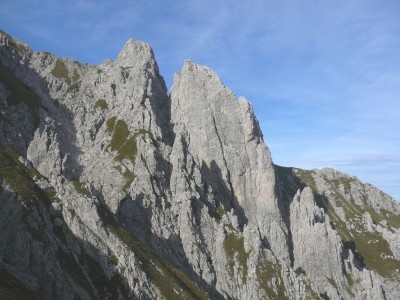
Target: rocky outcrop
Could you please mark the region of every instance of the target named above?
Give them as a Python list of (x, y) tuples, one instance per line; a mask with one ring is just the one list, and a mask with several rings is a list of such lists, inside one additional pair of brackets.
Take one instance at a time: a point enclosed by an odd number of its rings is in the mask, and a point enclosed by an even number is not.
[(330, 169), (307, 171), (274, 165), (250, 103), (243, 97), (237, 98), (209, 68), (187, 61), (175, 77), (170, 96), (160, 74), (151, 48), (143, 42), (129, 40), (114, 61), (107, 61), (98, 66), (84, 64), (43, 52), (37, 52), (1, 31), (0, 36), (0, 221), (0, 267), (3, 271), (0, 296), (27, 298), (30, 293), (46, 299), (366, 299), (396, 299), (400, 297), (396, 288), (400, 280), (400, 208), (398, 203), (372, 186)]
[(306, 274), (313, 283), (317, 283), (317, 290), (321, 295), (326, 295), (331, 299), (347, 298), (352, 299), (395, 299), (400, 296), (394, 285), (400, 278), (399, 260), (396, 256), (397, 247), (392, 245), (398, 244), (399, 216), (399, 205), (395, 200), (368, 184), (362, 184), (357, 178), (329, 169), (307, 171), (293, 168), (285, 168), (277, 166), (283, 199), (291, 199), (293, 194), (296, 193), (290, 205), (290, 223), (294, 254), (294, 267), (298, 273)]
[[(179, 135), (184, 130), (187, 150), (192, 156), (194, 164), (199, 167), (202, 179), (214, 194), (218, 194), (216, 201), (224, 211), (231, 212), (235, 219), (230, 221), (239, 229), (246, 225), (254, 226), (260, 230), (261, 238), (267, 239), (275, 252), (286, 253), (284, 231), (280, 232), (283, 227), (278, 205), (278, 200), (275, 194), (275, 176), (270, 153), (263, 141), (261, 132), (252, 110), (250, 103), (243, 97), (237, 99), (235, 95), (224, 86), (216, 74), (208, 68), (186, 61), (182, 70), (175, 75), (171, 96), (172, 106), (172, 121), (178, 129), (174, 131)], [(270, 236), (271, 231), (275, 232), (275, 236)], [(272, 222), (264, 222), (267, 218)], [(255, 217), (248, 221), (249, 216)]]

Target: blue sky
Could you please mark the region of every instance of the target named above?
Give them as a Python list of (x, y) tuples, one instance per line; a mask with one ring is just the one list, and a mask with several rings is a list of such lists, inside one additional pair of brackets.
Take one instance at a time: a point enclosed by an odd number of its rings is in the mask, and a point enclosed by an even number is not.
[(14, 0), (0, 2), (0, 28), (31, 45), (36, 50), (45, 50), (84, 62), (97, 64), (109, 58), (114, 59), (128, 38), (135, 38), (149, 43), (153, 48), (162, 74), (170, 88), (174, 72), (181, 68), (185, 59), (209, 66), (216, 71), (227, 86), (238, 95), (246, 96), (253, 104), (267, 144), (270, 148), (275, 164), (308, 168), (332, 167), (358, 177), (363, 181), (372, 183), (400, 201), (400, 0), (285, 0), (253, 0), (153, 1), (89, 1)]

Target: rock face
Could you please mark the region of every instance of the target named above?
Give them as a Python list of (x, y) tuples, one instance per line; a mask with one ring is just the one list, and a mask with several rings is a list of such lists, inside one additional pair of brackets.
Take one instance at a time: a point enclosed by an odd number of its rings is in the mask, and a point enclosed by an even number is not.
[(129, 39), (115, 61), (107, 61), (98, 66), (84, 64), (43, 52), (38, 52), (0, 31), (0, 219), (0, 299), (39, 299), (400, 299), (400, 204), (371, 185), (361, 183), (357, 179), (330, 169), (308, 171), (274, 165), (250, 103), (243, 97), (237, 98), (209, 68), (186, 61), (181, 71), (176, 74), (170, 96), (160, 74), (151, 47), (141, 42)]

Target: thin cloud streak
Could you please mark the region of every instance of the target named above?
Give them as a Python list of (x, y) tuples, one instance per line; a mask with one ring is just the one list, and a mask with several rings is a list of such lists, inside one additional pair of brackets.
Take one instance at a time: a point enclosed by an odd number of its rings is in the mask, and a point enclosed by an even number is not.
[[(90, 63), (99, 63), (108, 58), (116, 57), (124, 42), (131, 37), (150, 43), (154, 49), (162, 74), (170, 88), (173, 74), (180, 69), (185, 58), (210, 66), (237, 95), (244, 95), (252, 102), (274, 159), (278, 164), (289, 165), (298, 162), (300, 167), (333, 166), (360, 173), (353, 173), (361, 178), (366, 174), (381, 186), (382, 178), (390, 183), (385, 191), (391, 194), (399, 193), (392, 182), (400, 182), (397, 155), (400, 151), (400, 106), (398, 102), (400, 90), (400, 2), (363, 0), (329, 2), (316, 0), (308, 1), (261, 0), (234, 2), (226, 0), (220, 1), (129, 1), (121, 0), (112, 2), (83, 0), (66, 2), (58, 1), (14, 0), (0, 3), (0, 26), (37, 48)], [(377, 170), (380, 163), (385, 172)]]

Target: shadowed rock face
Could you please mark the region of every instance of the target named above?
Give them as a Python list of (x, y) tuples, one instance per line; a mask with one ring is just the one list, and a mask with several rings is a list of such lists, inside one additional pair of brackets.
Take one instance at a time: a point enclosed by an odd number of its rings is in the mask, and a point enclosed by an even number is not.
[(107, 61), (98, 66), (84, 64), (43, 52), (38, 52), (0, 31), (0, 202), (0, 264), (1, 271), (0, 298), (30, 299), (30, 295), (39, 299), (288, 299), (399, 299), (398, 287), (400, 280), (400, 208), (398, 203), (371, 185), (361, 183), (357, 179), (330, 169), (308, 171), (274, 165), (250, 103), (243, 97), (237, 98), (209, 68), (186, 61), (176, 76), (169, 96), (150, 46), (139, 41), (129, 40), (114, 61)]

